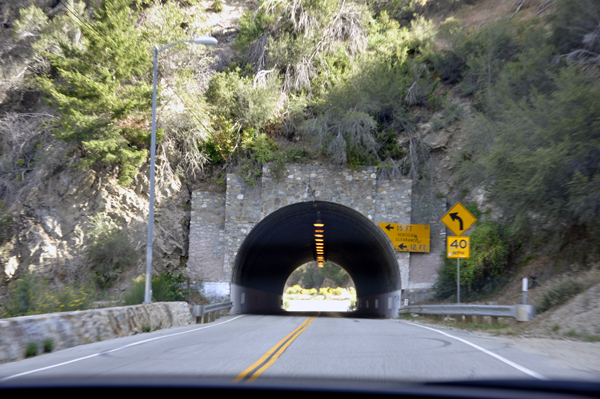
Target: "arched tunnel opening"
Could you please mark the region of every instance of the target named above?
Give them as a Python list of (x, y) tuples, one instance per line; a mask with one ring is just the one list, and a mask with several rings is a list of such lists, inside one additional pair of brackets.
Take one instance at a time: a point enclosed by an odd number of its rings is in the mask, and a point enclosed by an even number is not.
[(287, 280), (283, 292), (283, 307), (288, 312), (305, 312), (310, 311), (333, 312), (340, 312), (344, 313), (353, 312), (356, 304), (356, 291), (354, 282), (348, 273), (341, 267), (330, 261), (325, 261), (320, 268), (317, 262), (309, 262), (294, 270)]
[[(281, 208), (267, 216), (253, 228), (243, 242), (236, 256), (233, 269), (231, 294), (235, 313), (282, 313), (282, 291), (288, 277), (299, 266), (311, 261), (330, 261), (344, 268), (355, 283), (357, 296), (357, 314), (388, 317), (397, 315), (400, 304), (401, 281), (399, 268), (393, 246), (382, 230), (365, 216), (349, 207), (332, 202), (317, 201), (292, 204)], [(320, 238), (323, 245), (317, 245)], [(316, 234), (324, 235), (317, 239)], [(315, 231), (322, 230), (322, 234)]]

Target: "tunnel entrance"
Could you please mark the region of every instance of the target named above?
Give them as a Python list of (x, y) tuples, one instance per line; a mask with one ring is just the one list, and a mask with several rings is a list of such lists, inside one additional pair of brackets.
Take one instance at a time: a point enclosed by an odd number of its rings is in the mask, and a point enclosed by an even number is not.
[[(233, 313), (261, 313), (282, 312), (282, 293), (287, 279), (296, 268), (310, 261), (330, 261), (344, 268), (355, 283), (357, 295), (357, 313), (384, 316), (396, 315), (400, 304), (400, 273), (394, 249), (390, 241), (381, 229), (362, 214), (346, 206), (330, 202), (317, 201), (292, 204), (279, 209), (266, 217), (254, 227), (245, 239), (237, 254), (233, 268), (231, 296), (234, 303)], [(317, 239), (316, 234), (324, 235)], [(323, 230), (322, 234), (314, 230)]]

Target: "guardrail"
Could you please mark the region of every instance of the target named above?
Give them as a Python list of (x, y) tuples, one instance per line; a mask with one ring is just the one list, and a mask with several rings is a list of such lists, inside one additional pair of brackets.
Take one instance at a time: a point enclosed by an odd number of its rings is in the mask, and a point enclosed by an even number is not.
[(465, 316), (468, 322), (472, 321), (473, 317), (477, 317), (479, 322), (483, 322), (483, 317), (486, 316), (492, 317), (492, 323), (496, 323), (498, 317), (512, 317), (519, 321), (530, 321), (536, 314), (536, 308), (532, 305), (518, 305), (510, 306), (488, 305), (413, 305), (401, 307), (399, 312), (401, 315), (411, 313), (437, 315), (446, 315)]
[(221, 303), (206, 305), (194, 305), (192, 313), (196, 320), (196, 324), (204, 323), (208, 323), (214, 321), (219, 318), (223, 315), (223, 311), (227, 311), (233, 307), (233, 302), (225, 302)]

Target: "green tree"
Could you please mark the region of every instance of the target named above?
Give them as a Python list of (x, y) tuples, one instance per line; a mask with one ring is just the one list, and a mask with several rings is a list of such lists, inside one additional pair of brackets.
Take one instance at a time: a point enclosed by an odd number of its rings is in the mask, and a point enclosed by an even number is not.
[(330, 262), (324, 262), (324, 266), (321, 270), (321, 274), (326, 278), (332, 280), (334, 284), (338, 287), (344, 287), (350, 279), (350, 277), (345, 270), (338, 266)]
[(505, 216), (520, 216), (538, 223), (553, 220), (572, 225), (576, 224), (593, 226), (600, 215), (600, 202), (598, 198), (600, 177), (600, 85), (591, 79), (579, 68), (573, 66), (562, 70), (554, 80), (556, 90), (549, 95), (536, 93), (527, 100), (515, 101), (508, 100), (499, 122), (490, 122), (495, 137), (488, 151), (471, 166), (485, 170), (490, 188), (491, 197), (505, 207)]
[(81, 23), (79, 27), (83, 37), (83, 47), (66, 42), (59, 42), (60, 54), (46, 52), (55, 73), (37, 78), (37, 83), (41, 90), (51, 97), (51, 103), (61, 112), (60, 127), (56, 130), (55, 137), (68, 142), (80, 143), (82, 157), (79, 163), (80, 167), (88, 167), (98, 161), (118, 166), (120, 182), (125, 185), (129, 184), (137, 169), (146, 158), (146, 151), (143, 147), (150, 141), (146, 118), (151, 106), (152, 87), (145, 78), (152, 66), (150, 49), (140, 38), (135, 26), (139, 14), (131, 9), (131, 0), (105, 0), (95, 13), (95, 18), (89, 23)]

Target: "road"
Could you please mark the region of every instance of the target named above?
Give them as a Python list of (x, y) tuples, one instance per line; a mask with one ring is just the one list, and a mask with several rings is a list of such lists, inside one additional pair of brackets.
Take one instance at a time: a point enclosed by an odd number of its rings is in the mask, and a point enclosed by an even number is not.
[(213, 323), (163, 330), (66, 349), (24, 360), (0, 365), (0, 382), (75, 378), (78, 382), (99, 379), (146, 377), (176, 378), (185, 377), (211, 377), (243, 384), (259, 379), (291, 378), (296, 380), (325, 379), (396, 381), (433, 381), (479, 379), (571, 379), (600, 380), (600, 375), (592, 371), (569, 367), (548, 356), (527, 353), (498, 339), (419, 325), (397, 320), (361, 319), (334, 313), (295, 313), (288, 316), (233, 315), (224, 317)]

